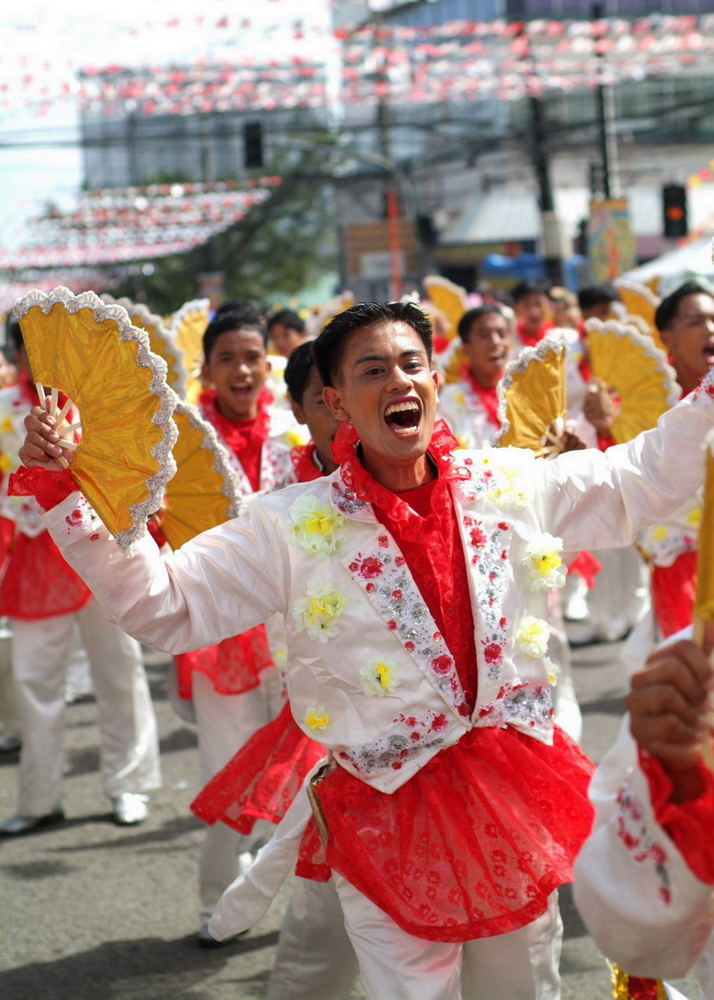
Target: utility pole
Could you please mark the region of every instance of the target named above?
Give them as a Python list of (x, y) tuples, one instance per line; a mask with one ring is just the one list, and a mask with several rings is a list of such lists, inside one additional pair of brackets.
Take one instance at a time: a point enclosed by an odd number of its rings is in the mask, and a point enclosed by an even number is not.
[[(617, 144), (615, 128), (614, 93), (612, 86), (605, 84), (600, 80), (596, 88), (596, 102), (599, 130), (599, 144), (602, 169), (602, 191), (604, 199), (609, 200), (620, 195), (617, 161)], [(591, 17), (594, 22), (602, 21), (605, 15), (604, 6), (601, 0), (593, 0), (591, 7)], [(597, 56), (600, 63), (604, 58), (604, 52), (598, 49)]]
[[(547, 125), (544, 104), (541, 98), (531, 95), (528, 99), (530, 112), (531, 140), (531, 155), (538, 188), (538, 202), (541, 215), (544, 261), (548, 279), (553, 284), (563, 284), (562, 242), (559, 221), (557, 217), (551, 180), (547, 141)], [(530, 53), (527, 46), (523, 57), (525, 77), (530, 78)], [(521, 35), (526, 38), (525, 23), (521, 29)]]

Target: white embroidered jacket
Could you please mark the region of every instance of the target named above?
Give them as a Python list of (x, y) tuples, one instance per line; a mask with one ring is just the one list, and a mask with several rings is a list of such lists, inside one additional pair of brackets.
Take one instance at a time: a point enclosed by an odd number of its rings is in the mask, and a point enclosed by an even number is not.
[(33, 497), (12, 497), (7, 495), (7, 488), (10, 474), (16, 470), (19, 464), (18, 452), (25, 439), (24, 420), (31, 406), (23, 396), (18, 384), (0, 390), (0, 471), (2, 475), (2, 485), (0, 489), (0, 516), (13, 520), (17, 531), (31, 538), (37, 537), (46, 529), (42, 519), (42, 509)]
[[(270, 492), (295, 481), (295, 475), (290, 455), (292, 448), (299, 444), (305, 443), (305, 438), (291, 411), (281, 410), (271, 406), (268, 435), (261, 450), (260, 481), (260, 492)], [(237, 478), (238, 490), (241, 496), (250, 497), (254, 491), (239, 459), (227, 443), (218, 428), (214, 427), (219, 442), (225, 450), (227, 462)], [(210, 421), (210, 415), (205, 412), (202, 414)]]
[(266, 620), (274, 611), (284, 615), (288, 632), (287, 688), (296, 722), (309, 734), (331, 749), (338, 763), (384, 792), (394, 791), (442, 748), (455, 743), (471, 726), (510, 725), (547, 743), (552, 737), (552, 712), (546, 651), (545, 594), (565, 577), (559, 551), (629, 545), (637, 529), (660, 518), (694, 492), (704, 476), (700, 443), (714, 421), (711, 383), (663, 416), (659, 428), (603, 454), (593, 450), (574, 452), (545, 463), (518, 449), (456, 452), (456, 461), (468, 478), (451, 484), (469, 577), (477, 649), (478, 699), (469, 718), (455, 665), (393, 538), (376, 520), (372, 508), (349, 491), (339, 473), (255, 499), (244, 515), (197, 537), (165, 560), (150, 539), (137, 543), (132, 557), (125, 558), (74, 493), (45, 517), (66, 560), (83, 576), (112, 620), (149, 645), (175, 653), (209, 645)]
[(471, 386), (466, 380), (445, 385), (439, 392), (439, 415), (446, 421), (462, 448), (475, 449), (493, 444), (500, 432), (500, 428), (489, 422), (485, 408)]
[(688, 867), (681, 853), (655, 818), (647, 779), (638, 764), (635, 741), (630, 736), (627, 716), (618, 740), (603, 760), (591, 782), (590, 795), (596, 809), (596, 822), (575, 863), (575, 902), (593, 938), (605, 955), (632, 975), (659, 978), (679, 978), (694, 970), (704, 997), (714, 997), (714, 888), (700, 881)]

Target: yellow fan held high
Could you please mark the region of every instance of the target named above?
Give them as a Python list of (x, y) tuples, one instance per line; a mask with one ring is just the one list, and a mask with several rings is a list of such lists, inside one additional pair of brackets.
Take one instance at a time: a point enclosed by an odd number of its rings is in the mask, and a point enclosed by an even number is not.
[(203, 361), (203, 335), (209, 322), (210, 312), (210, 301), (206, 299), (197, 299), (185, 303), (173, 316), (169, 331), (170, 336), (181, 354), (186, 374), (186, 383), (184, 397), (189, 403), (194, 404), (198, 401), (202, 387), (200, 375)]
[(467, 296), (466, 291), (462, 287), (439, 275), (428, 275), (423, 280), (423, 285), (429, 300), (439, 312), (446, 318), (447, 324), (446, 336), (452, 340), (457, 336), (458, 323), (468, 308)]
[[(705, 648), (708, 628), (714, 621), (714, 432), (710, 432), (705, 441), (705, 461), (706, 465), (704, 495), (698, 545), (697, 581), (694, 608), (693, 640), (701, 648)], [(708, 768), (714, 772), (714, 748), (710, 734), (702, 746), (702, 756)], [(711, 704), (710, 694), (710, 729), (714, 730), (714, 708)], [(714, 647), (709, 653), (710, 661), (714, 656)]]
[(594, 318), (586, 321), (587, 347), (593, 378), (601, 380), (616, 395), (618, 411), (612, 426), (612, 433), (617, 444), (629, 441), (639, 433), (655, 426), (660, 415), (673, 406), (679, 398), (680, 393), (674, 370), (669, 364), (666, 355), (657, 347), (652, 339), (631, 325), (611, 320), (602, 322)]
[[(80, 489), (123, 550), (145, 532), (147, 518), (159, 508), (163, 489), (176, 470), (171, 453), (177, 434), (172, 415), (178, 399), (166, 383), (166, 363), (150, 351), (146, 331), (133, 327), (125, 310), (116, 304), (106, 304), (91, 291), (76, 295), (61, 286), (46, 294), (35, 290), (18, 301), (14, 312), (20, 324), (32, 374), (44, 404), (45, 387), (50, 387), (50, 409), (60, 426), (63, 446), (76, 449), (70, 470)], [(79, 411), (78, 422), (66, 425), (70, 405)], [(57, 411), (59, 391), (69, 398), (66, 410)], [(73, 437), (81, 424), (81, 439), (77, 444)]]
[(551, 457), (563, 450), (562, 444), (567, 410), (566, 387), (566, 365), (568, 342), (565, 333), (551, 331), (536, 346), (523, 349), (517, 358), (508, 364), (498, 388), (499, 406), (502, 428), (497, 444), (502, 447), (509, 446), (528, 448), (543, 457)]
[(149, 338), (150, 349), (167, 363), (167, 382), (181, 399), (185, 398), (188, 381), (188, 376), (183, 355), (164, 320), (159, 315), (152, 313), (146, 305), (123, 298), (116, 300), (107, 294), (101, 297), (106, 302), (115, 302), (126, 309), (133, 326), (145, 330)]
[(653, 339), (655, 343), (661, 350), (665, 350), (654, 320), (657, 307), (661, 298), (647, 285), (623, 280), (617, 283), (617, 290), (626, 315), (615, 317), (626, 323), (628, 316), (638, 317), (646, 326), (646, 331)]
[(196, 408), (180, 401), (176, 407), (173, 417), (178, 429), (178, 439), (173, 449), (173, 455), (177, 468), (176, 474), (169, 482), (165, 490), (160, 519), (161, 527), (172, 548), (176, 549), (201, 532), (214, 527), (237, 515), (241, 506), (240, 493), (236, 475), (231, 468), (224, 448), (219, 442), (213, 426), (204, 419)]

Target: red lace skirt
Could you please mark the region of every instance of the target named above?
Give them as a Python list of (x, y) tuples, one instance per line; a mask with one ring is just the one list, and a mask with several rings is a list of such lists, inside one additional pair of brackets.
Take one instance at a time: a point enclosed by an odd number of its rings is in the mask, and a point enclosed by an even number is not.
[(300, 790), (304, 780), (317, 761), (326, 756), (325, 749), (305, 735), (294, 721), (287, 701), (280, 714), (268, 724), (260, 728), (234, 756), (207, 784), (189, 807), (197, 817), (210, 825), (220, 820), (243, 834), (249, 834), (258, 818), (275, 823), (279, 822)]
[(393, 795), (384, 795), (337, 766), (316, 788), (328, 828), (328, 845), (323, 850), (312, 819), (303, 837), (296, 874), (322, 880), (334, 868), (409, 933), (428, 940), (462, 941), (505, 933), (523, 927), (544, 911), (549, 894), (559, 885), (572, 880), (572, 863), (592, 825), (593, 811), (586, 793), (594, 765), (574, 743), (557, 728), (552, 748), (510, 728), (474, 728), (455, 745), (442, 751)]
[(175, 658), (178, 680), (178, 690), (181, 697), (189, 700), (192, 696), (192, 671), (204, 672), (211, 680), (214, 688), (220, 694), (234, 695), (256, 688), (260, 682), (260, 672), (274, 664), (272, 658), (264, 625), (259, 625), (241, 634), (229, 638), (218, 644), (179, 655)]
[(37, 620), (76, 612), (82, 608), (92, 596), (90, 590), (64, 559), (47, 531), (33, 538), (20, 533), (16, 534), (0, 587), (0, 614), (20, 619)]
[(692, 624), (696, 588), (697, 560), (698, 553), (694, 551), (680, 554), (671, 566), (664, 567), (654, 566), (652, 573), (652, 588), (653, 606), (657, 622), (662, 633), (665, 638)]

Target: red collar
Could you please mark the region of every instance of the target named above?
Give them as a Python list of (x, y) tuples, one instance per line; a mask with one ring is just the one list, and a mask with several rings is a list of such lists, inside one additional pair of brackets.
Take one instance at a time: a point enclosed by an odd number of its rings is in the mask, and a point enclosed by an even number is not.
[[(342, 423), (332, 444), (333, 457), (339, 464), (342, 481), (360, 500), (370, 503), (385, 513), (391, 519), (398, 521), (416, 532), (420, 531), (423, 521), (410, 507), (404, 498), (408, 493), (397, 494), (376, 481), (360, 462), (357, 452), (358, 438), (354, 425), (348, 423)], [(437, 467), (437, 478), (432, 491), (432, 512), (447, 503), (448, 485), (450, 481), (470, 478), (467, 471), (457, 468), (453, 460), (452, 452), (460, 446), (443, 420), (437, 420), (427, 453)]]
[(200, 407), (206, 418), (220, 433), (230, 448), (240, 457), (241, 453), (261, 446), (268, 436), (270, 421), (270, 415), (268, 407), (269, 393), (262, 391), (258, 398), (258, 414), (255, 418), (244, 420), (232, 420), (224, 416), (218, 409), (215, 390), (211, 389), (201, 394), (200, 401)]
[(308, 482), (319, 478), (324, 475), (324, 471), (318, 466), (318, 461), (316, 445), (311, 441), (304, 445), (298, 445), (291, 450), (290, 456), (295, 474), (298, 482)]
[(518, 321), (516, 325), (516, 333), (523, 346), (534, 346), (539, 343), (547, 332), (554, 328), (552, 322), (547, 322), (541, 325), (534, 335), (528, 332), (524, 328), (522, 321)]
[(479, 400), (486, 414), (489, 423), (495, 427), (500, 429), (501, 423), (498, 416), (498, 396), (496, 387), (484, 387), (477, 381), (469, 369), (467, 365), (464, 365), (461, 374), (463, 381), (467, 382)]

